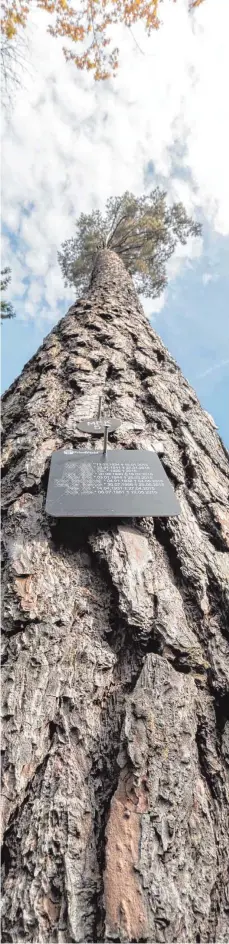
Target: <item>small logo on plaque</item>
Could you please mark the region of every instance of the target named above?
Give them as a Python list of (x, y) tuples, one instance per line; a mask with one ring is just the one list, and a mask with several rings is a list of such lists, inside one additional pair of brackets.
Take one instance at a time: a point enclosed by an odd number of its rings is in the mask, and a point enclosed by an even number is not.
[(46, 513), (56, 517), (117, 517), (172, 516), (180, 514), (180, 506), (172, 486), (156, 453), (143, 450), (121, 450), (106, 452), (76, 451), (68, 454), (63, 451), (57, 451), (52, 455), (46, 503)]

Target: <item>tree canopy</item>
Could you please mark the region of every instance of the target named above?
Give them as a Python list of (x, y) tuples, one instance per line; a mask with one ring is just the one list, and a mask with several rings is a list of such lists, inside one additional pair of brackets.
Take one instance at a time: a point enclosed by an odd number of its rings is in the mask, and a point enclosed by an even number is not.
[[(74, 62), (79, 69), (93, 70), (95, 80), (105, 79), (115, 74), (118, 67), (118, 57), (119, 51), (117, 47), (112, 49), (110, 45), (109, 28), (116, 24), (123, 24), (130, 28), (135, 24), (141, 22), (145, 28), (148, 36), (160, 26), (159, 9), (164, 0), (78, 0), (72, 4), (67, 0), (35, 0), (37, 7), (52, 15), (53, 23), (48, 28), (48, 32), (54, 37), (58, 36), (71, 41), (76, 45), (81, 42), (84, 49), (77, 53), (75, 48), (63, 47), (65, 58)], [(26, 26), (30, 7), (29, 0), (2, 0), (1, 32), (7, 38), (9, 42), (13, 41), (19, 29)], [(205, 0), (189, 0), (189, 7), (190, 11), (199, 6)]]
[(188, 216), (182, 203), (175, 203), (170, 208), (166, 202), (166, 192), (157, 187), (148, 196), (136, 197), (127, 191), (120, 197), (112, 197), (107, 200), (105, 217), (99, 210), (95, 210), (89, 215), (82, 213), (76, 222), (76, 235), (64, 242), (58, 255), (58, 259), (66, 285), (74, 286), (77, 298), (87, 289), (96, 254), (101, 248), (107, 248), (116, 252), (122, 259), (128, 271), (133, 277), (138, 292), (152, 298), (160, 295), (167, 284), (166, 264), (173, 253), (178, 242), (185, 245), (189, 236), (200, 236), (202, 227)]
[(1, 321), (6, 319), (15, 317), (15, 312), (11, 303), (2, 297), (2, 292), (5, 292), (11, 280), (11, 271), (9, 267), (5, 267), (5, 268), (1, 270), (1, 297), (0, 301), (1, 317)]

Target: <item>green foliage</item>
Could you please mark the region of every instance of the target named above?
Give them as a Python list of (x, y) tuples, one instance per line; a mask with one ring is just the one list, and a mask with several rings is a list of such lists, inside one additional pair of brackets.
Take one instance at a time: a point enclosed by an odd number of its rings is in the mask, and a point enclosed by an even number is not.
[(1, 298), (0, 302), (1, 314), (1, 320), (15, 317), (15, 312), (11, 303), (6, 300), (2, 298), (2, 294), (7, 288), (11, 280), (11, 272), (9, 267), (5, 267), (1, 272)]
[(105, 217), (97, 210), (88, 215), (82, 213), (76, 223), (76, 235), (62, 244), (62, 251), (57, 254), (66, 285), (74, 286), (78, 298), (88, 287), (97, 251), (105, 247), (116, 252), (122, 259), (127, 269), (134, 279), (136, 289), (141, 294), (153, 298), (161, 294), (167, 282), (166, 263), (172, 255), (178, 242), (185, 244), (189, 236), (200, 236), (201, 226), (188, 217), (182, 203), (176, 203), (170, 208), (166, 203), (166, 192), (156, 188), (149, 195), (138, 198), (126, 191), (122, 197), (112, 197), (107, 200)]

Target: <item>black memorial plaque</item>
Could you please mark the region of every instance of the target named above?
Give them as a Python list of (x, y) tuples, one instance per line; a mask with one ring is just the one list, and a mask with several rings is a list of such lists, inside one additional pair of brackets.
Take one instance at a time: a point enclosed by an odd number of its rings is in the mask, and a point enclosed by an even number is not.
[(56, 517), (119, 517), (172, 516), (180, 514), (180, 506), (162, 465), (156, 453), (143, 450), (117, 450), (108, 450), (105, 457), (102, 452), (82, 451), (69, 452), (65, 451), (57, 451), (52, 455), (46, 504), (47, 513)]
[(83, 432), (92, 434), (96, 435), (100, 435), (104, 434), (105, 426), (108, 425), (108, 432), (111, 432), (117, 429), (121, 424), (122, 420), (117, 418), (112, 419), (111, 417), (100, 418), (84, 419), (77, 423), (77, 429)]

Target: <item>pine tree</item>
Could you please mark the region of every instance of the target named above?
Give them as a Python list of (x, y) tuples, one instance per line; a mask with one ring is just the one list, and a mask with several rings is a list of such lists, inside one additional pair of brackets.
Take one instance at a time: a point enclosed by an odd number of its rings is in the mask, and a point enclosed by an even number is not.
[(117, 253), (123, 261), (127, 270), (133, 277), (135, 286), (138, 292), (146, 297), (158, 297), (167, 285), (166, 264), (173, 254), (178, 243), (186, 245), (188, 238), (201, 236), (202, 225), (189, 217), (181, 201), (168, 206), (166, 191), (157, 186), (149, 194), (138, 197), (127, 191), (122, 196), (109, 198), (106, 203), (105, 216), (97, 209), (88, 214), (81, 213), (75, 224), (76, 235), (62, 244), (62, 251), (57, 254), (66, 285), (74, 287), (77, 298), (88, 289), (91, 273), (98, 251), (103, 248), (107, 248)]
[[(228, 940), (227, 858), (228, 834), (227, 780), (228, 776), (228, 455), (211, 420), (145, 316), (130, 275), (114, 250), (106, 248), (97, 251), (89, 288), (54, 329), (3, 398), (3, 443), (4, 633), (3, 662), (5, 728), (3, 738), (3, 941), (98, 941), (215, 942)], [(99, 395), (103, 394), (105, 411), (120, 415), (124, 423), (110, 437), (110, 448), (152, 448), (159, 437), (163, 444), (163, 464), (181, 504), (180, 517), (105, 521), (49, 519), (44, 507), (51, 453), (57, 448), (101, 448), (101, 444), (77, 430), (79, 416), (96, 414)]]
[(2, 293), (6, 291), (11, 280), (11, 271), (9, 267), (5, 267), (5, 268), (1, 270), (1, 297), (0, 302), (1, 316), (1, 320), (7, 319), (15, 317), (15, 312), (11, 303), (2, 297)]

